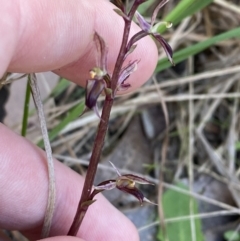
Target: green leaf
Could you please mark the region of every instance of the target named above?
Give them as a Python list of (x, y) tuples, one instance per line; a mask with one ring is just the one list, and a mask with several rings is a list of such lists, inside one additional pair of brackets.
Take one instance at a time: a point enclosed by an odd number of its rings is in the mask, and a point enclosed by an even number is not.
[[(236, 28), (218, 35), (201, 42), (198, 43), (191, 46), (178, 51), (174, 53), (173, 58), (174, 62), (177, 63), (178, 63), (186, 59), (191, 56), (195, 55), (200, 52), (209, 47), (221, 41), (223, 41), (234, 37), (239, 38), (240, 36), (240, 27), (239, 27), (237, 28)], [(155, 71), (158, 72), (162, 71), (162, 70), (166, 69), (171, 66), (171, 64), (166, 57), (163, 59), (159, 60)]]
[[(189, 202), (191, 197), (182, 193), (180, 193), (174, 190), (169, 190), (164, 193), (162, 201), (165, 219), (185, 216), (190, 216)], [(169, 241), (191, 241), (191, 231), (190, 220), (183, 220), (166, 224), (166, 233)], [(199, 219), (194, 219), (195, 223), (196, 239), (198, 241), (202, 241), (204, 240), (201, 229), (201, 223)], [(164, 237), (161, 229), (158, 234), (158, 240), (164, 241)], [(198, 209), (196, 200), (194, 200), (194, 214), (198, 214)], [(175, 184), (182, 189), (187, 190), (187, 187), (181, 183)]]
[(232, 230), (230, 231), (228, 231), (224, 233), (224, 237), (227, 241), (231, 241), (229, 240), (234, 241), (240, 241), (240, 236), (239, 232), (236, 232)]
[(26, 136), (27, 131), (27, 127), (29, 114), (29, 110), (30, 96), (31, 94), (29, 82), (30, 75), (28, 75), (28, 81), (26, 85), (25, 101), (24, 104), (24, 110), (22, 122), (22, 127), (21, 134), (22, 136)]
[[(77, 104), (70, 110), (69, 111), (64, 119), (55, 127), (48, 133), (49, 135), (49, 140), (52, 141), (60, 132), (62, 130), (71, 122), (81, 115), (82, 114), (84, 110), (85, 104), (84, 102), (81, 102)], [(43, 148), (43, 141), (41, 140), (38, 144), (39, 147)]]

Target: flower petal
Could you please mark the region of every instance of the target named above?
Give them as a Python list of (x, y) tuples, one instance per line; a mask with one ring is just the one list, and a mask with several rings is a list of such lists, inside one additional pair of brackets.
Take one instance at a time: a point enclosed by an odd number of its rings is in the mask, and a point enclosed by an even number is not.
[(131, 62), (121, 70), (118, 81), (118, 87), (121, 86), (124, 82), (133, 72), (137, 70), (137, 65), (139, 61), (137, 60)]
[(96, 104), (93, 108), (93, 110), (99, 119), (101, 119), (101, 115), (98, 108), (97, 103)]
[(146, 32), (150, 32), (151, 30), (151, 26), (143, 17), (139, 12), (136, 12), (135, 15), (138, 21), (139, 25), (142, 30)]
[(130, 46), (129, 49), (127, 47), (127, 51), (124, 57), (125, 60), (129, 54), (130, 55), (135, 49), (136, 49), (137, 45), (138, 44), (134, 44)]
[(124, 91), (128, 90), (131, 86), (129, 83), (122, 83), (117, 89), (117, 91)]
[(107, 57), (108, 49), (103, 38), (96, 32), (95, 32), (94, 36), (94, 40), (96, 45), (98, 56), (99, 64), (98, 62), (98, 67), (103, 71), (104, 75), (107, 73)]
[(120, 190), (131, 195), (135, 196), (139, 201), (141, 205), (142, 205), (144, 198), (144, 196), (140, 190), (135, 187), (130, 188), (126, 186), (122, 186), (124, 187), (116, 187)]
[(151, 204), (156, 205), (158, 206), (159, 205), (155, 203), (150, 201), (150, 200), (145, 197), (144, 196), (143, 201)]
[[(134, 45), (134, 43), (135, 43), (139, 40), (148, 35), (149, 35), (149, 33), (142, 30), (142, 31), (139, 32), (134, 35), (129, 41), (127, 47), (127, 54)], [(126, 56), (125, 57), (126, 59)]]
[(142, 184), (146, 184), (155, 185), (154, 183), (144, 178), (131, 174), (124, 174), (126, 175), (122, 175), (122, 177), (126, 177), (131, 180), (137, 183)]
[(121, 175), (119, 171), (114, 164), (110, 161), (109, 162), (112, 166), (116, 172), (118, 176), (122, 176)]
[(157, 15), (159, 11), (169, 0), (164, 0), (160, 1), (160, 2), (155, 9), (152, 16), (151, 21), (151, 28), (155, 22)]
[(169, 60), (172, 64), (173, 65), (174, 65), (173, 58), (172, 60), (173, 52), (171, 47), (167, 42), (160, 34), (156, 33), (153, 33), (155, 34), (152, 34), (155, 39), (161, 44)]
[(101, 183), (94, 187), (95, 190), (110, 190), (115, 188), (116, 186), (116, 181), (114, 180), (109, 180), (105, 181)]
[(97, 100), (99, 96), (103, 90), (105, 86), (104, 81), (98, 80), (92, 79), (94, 80), (88, 80), (87, 83), (85, 99), (86, 99), (86, 103), (85, 103), (88, 108), (91, 109), (96, 106)]

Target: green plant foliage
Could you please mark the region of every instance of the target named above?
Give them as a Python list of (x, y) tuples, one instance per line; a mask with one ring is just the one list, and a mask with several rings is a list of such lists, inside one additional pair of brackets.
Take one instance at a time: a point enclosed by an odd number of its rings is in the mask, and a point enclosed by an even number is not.
[(235, 148), (238, 152), (240, 149), (240, 141), (237, 141), (235, 144)]
[(56, 98), (58, 96), (66, 90), (70, 84), (70, 82), (64, 78), (61, 78), (57, 85), (55, 86), (50, 95), (50, 97), (52, 97)]
[[(162, 201), (164, 213), (165, 218), (174, 218), (178, 217), (189, 216), (190, 214), (189, 202), (191, 197), (185, 194), (178, 192), (174, 190), (169, 190), (164, 193)], [(166, 224), (166, 234), (169, 241), (191, 241), (191, 231), (190, 220), (188, 219), (186, 220), (178, 221)], [(196, 239), (198, 241), (202, 241), (204, 240), (201, 229), (201, 221), (198, 219), (194, 219), (195, 223)], [(165, 241), (164, 236), (161, 229), (158, 234), (158, 240)], [(196, 200), (192, 200), (194, 201), (194, 214), (198, 214), (198, 209)], [(187, 187), (181, 183), (177, 183), (176, 186), (185, 190), (187, 190)]]
[(240, 241), (240, 233), (238, 232), (232, 231), (228, 231), (224, 233), (224, 237), (226, 240), (227, 241)]
[(30, 75), (28, 75), (28, 81), (26, 85), (26, 91), (25, 96), (24, 109), (22, 123), (22, 127), (21, 134), (22, 136), (26, 136), (27, 130), (28, 121), (29, 113), (29, 108), (30, 98), (31, 92), (29, 82)]
[[(212, 0), (181, 0), (177, 6), (166, 16), (164, 20), (173, 23), (173, 25), (176, 25), (177, 24), (185, 18), (199, 11), (204, 8), (212, 2), (214, 1)], [(158, 31), (159, 33), (163, 33), (166, 29), (167, 28), (163, 25), (161, 25), (160, 27), (159, 25)]]
[(145, 2), (138, 7), (138, 11), (141, 15), (145, 15), (144, 14), (147, 10), (155, 1), (156, 0), (149, 0)]
[[(173, 58), (174, 62), (177, 63), (178, 63), (188, 58), (189, 57), (197, 54), (209, 47), (221, 41), (222, 41), (233, 38), (240, 38), (240, 27), (239, 27), (223, 33), (215, 36), (204, 41), (198, 43), (191, 46), (178, 51), (174, 53)], [(158, 72), (159, 72), (170, 67), (171, 65), (167, 58), (166, 58), (159, 60), (155, 71)]]
[[(49, 140), (52, 141), (60, 132), (62, 130), (71, 122), (81, 115), (82, 114), (84, 110), (85, 104), (84, 102), (81, 102), (77, 104), (70, 110), (68, 112), (63, 120), (61, 120), (61, 122), (48, 133), (49, 135)], [(43, 148), (43, 141), (41, 140), (38, 144), (39, 147)]]

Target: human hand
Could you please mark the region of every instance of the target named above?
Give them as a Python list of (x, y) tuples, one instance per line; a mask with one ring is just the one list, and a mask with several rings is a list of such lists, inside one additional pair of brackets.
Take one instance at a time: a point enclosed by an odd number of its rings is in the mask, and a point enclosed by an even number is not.
[[(80, 85), (85, 86), (85, 82), (89, 78), (88, 71), (95, 66), (95, 47), (92, 40), (94, 31), (98, 32), (104, 39), (109, 48), (108, 61), (109, 70), (112, 71), (120, 46), (123, 28), (123, 20), (113, 11), (113, 7), (108, 1), (102, 0), (97, 1), (91, 0), (21, 0), (17, 1), (11, 0), (0, 0), (1, 6), (0, 11), (1, 15), (0, 30), (1, 34), (0, 43), (0, 77), (5, 71), (16, 72), (40, 72), (52, 70), (56, 73)], [(7, 229), (15, 229), (23, 231), (29, 239), (39, 239), (44, 217), (47, 202), (48, 186), (47, 169), (44, 153), (35, 146), (0, 124), (0, 158), (1, 162), (0, 171), (0, 227)], [(92, 205), (87, 214), (77, 236), (89, 241), (118, 241), (126, 240), (135, 241), (139, 240), (136, 230), (129, 220), (107, 202), (103, 196), (97, 195), (97, 202)], [(72, 222), (80, 196), (84, 179), (57, 161), (55, 165), (57, 194), (55, 212), (50, 236), (66, 235)], [(144, 38), (138, 42), (138, 47), (129, 57), (127, 61), (139, 59), (138, 70), (131, 75), (128, 80), (131, 85), (130, 92), (146, 81), (154, 70), (157, 58), (156, 48), (151, 38)], [(73, 237), (49, 238), (49, 240), (81, 240)], [(132, 34), (138, 31), (138, 27), (133, 25)]]

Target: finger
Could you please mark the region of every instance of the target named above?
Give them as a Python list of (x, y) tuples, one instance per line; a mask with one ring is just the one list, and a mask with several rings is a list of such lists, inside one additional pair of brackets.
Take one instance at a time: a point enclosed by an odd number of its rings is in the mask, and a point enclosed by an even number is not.
[[(96, 54), (95, 47), (93, 43), (93, 34), (95, 30), (103, 37), (109, 48), (108, 61), (109, 71), (112, 73), (120, 46), (123, 32), (123, 19), (113, 11), (114, 6), (107, 1), (103, 0), (61, 0), (57, 1), (53, 0), (22, 0), (16, 1), (12, 0), (6, 1), (1, 0), (2, 4), (0, 11), (2, 19), (7, 18), (7, 22), (1, 21), (0, 26), (1, 34), (0, 45), (3, 55), (0, 55), (0, 76), (8, 66), (8, 71), (17, 72), (39, 72), (53, 70), (60, 75), (65, 77), (83, 86), (89, 77), (89, 70), (96, 66)], [(137, 48), (127, 61), (132, 60), (140, 60), (138, 70), (129, 78), (129, 82), (134, 89), (139, 86), (148, 79), (154, 70), (157, 59), (157, 53), (155, 45), (151, 38), (147, 37), (138, 42)], [(134, 23), (132, 27), (131, 35), (140, 30)]]
[[(0, 169), (0, 194), (1, 198), (0, 207), (0, 227), (7, 229), (15, 229), (24, 231), (27, 236), (32, 239), (39, 239), (40, 235), (47, 203), (48, 189), (48, 177), (45, 153), (21, 137), (11, 131), (0, 123), (0, 158), (1, 162)], [(125, 240), (138, 241), (138, 235), (133, 224), (116, 209), (101, 195), (96, 196), (97, 201), (89, 208), (80, 230), (77, 236), (88, 241), (116, 241)], [(76, 173), (59, 162), (55, 161), (55, 165), (57, 194), (56, 195), (56, 204), (51, 232), (51, 236), (66, 235), (69, 229), (74, 217), (80, 197), (83, 183), (83, 179)]]
[(44, 239), (41, 239), (41, 241), (85, 241), (83, 240), (78, 238), (67, 236), (59, 236), (57, 237), (48, 238)]

